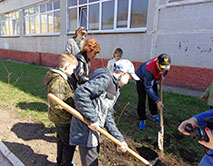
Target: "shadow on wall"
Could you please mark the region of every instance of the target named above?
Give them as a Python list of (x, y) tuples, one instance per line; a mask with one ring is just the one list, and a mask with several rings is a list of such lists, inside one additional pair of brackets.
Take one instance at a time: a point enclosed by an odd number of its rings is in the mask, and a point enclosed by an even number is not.
[(56, 132), (52, 130), (54, 129), (49, 128), (45, 128), (43, 124), (39, 123), (16, 123), (11, 129), (17, 136), (17, 137), (22, 139), (26, 141), (29, 140), (36, 140), (34, 139), (44, 140), (48, 142), (56, 142), (56, 138), (52, 135)]
[(7, 146), (9, 150), (13, 153), (27, 166), (51, 166), (55, 164), (56, 163), (51, 162), (47, 160), (48, 156), (46, 155), (38, 154), (34, 152), (30, 146), (18, 143), (14, 143), (3, 141), (3, 143)]

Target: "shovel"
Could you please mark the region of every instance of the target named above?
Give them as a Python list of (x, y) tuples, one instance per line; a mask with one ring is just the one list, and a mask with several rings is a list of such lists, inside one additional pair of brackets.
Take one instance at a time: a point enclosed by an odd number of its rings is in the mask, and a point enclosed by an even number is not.
[[(83, 122), (88, 125), (89, 125), (89, 124), (85, 118), (76, 110), (58, 98), (54, 95), (50, 93), (49, 92), (48, 97), (49, 99), (61, 106), (67, 111), (71, 114), (76, 117)], [(103, 129), (99, 127), (98, 128), (98, 132), (105, 136), (106, 137), (119, 146), (120, 146), (124, 145), (118, 140), (111, 135), (106, 131)], [(128, 152), (133, 156), (140, 161), (141, 161), (145, 164), (151, 166), (151, 165), (147, 160), (143, 158), (138, 154), (132, 150), (128, 147), (127, 148), (127, 152)]]
[[(161, 106), (160, 111), (160, 131), (158, 131), (158, 146), (161, 152), (161, 156), (163, 157), (164, 151), (164, 146), (163, 148), (164, 141), (163, 143), (164, 135), (164, 131), (163, 116), (163, 109)], [(163, 101), (163, 91), (162, 82), (163, 82), (161, 78), (160, 83), (160, 99), (162, 103)]]

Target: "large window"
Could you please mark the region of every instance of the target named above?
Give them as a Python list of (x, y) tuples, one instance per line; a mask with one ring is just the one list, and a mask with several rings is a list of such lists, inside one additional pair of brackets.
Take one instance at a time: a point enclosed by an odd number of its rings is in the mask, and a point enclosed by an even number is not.
[(16, 36), (20, 34), (20, 29), (19, 16), (19, 12), (13, 12), (0, 16), (0, 36)]
[(67, 30), (68, 33), (73, 33), (77, 27), (81, 26), (85, 26), (90, 32), (120, 32), (143, 31), (146, 29), (147, 15), (148, 4), (148, 0), (67, 0), (68, 11), (67, 14), (68, 17)]
[(24, 10), (24, 31), (25, 35), (31, 35), (48, 34), (52, 34), (59, 33), (60, 31), (60, 2), (59, 0), (57, 1), (51, 2), (43, 4), (29, 8)]

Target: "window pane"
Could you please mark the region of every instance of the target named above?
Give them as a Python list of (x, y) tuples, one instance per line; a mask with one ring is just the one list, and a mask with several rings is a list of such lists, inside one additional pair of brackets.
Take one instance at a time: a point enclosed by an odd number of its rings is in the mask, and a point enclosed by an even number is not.
[(48, 32), (53, 32), (53, 18), (52, 13), (48, 13)]
[(113, 29), (114, 17), (114, 1), (115, 0), (103, 3), (102, 8), (102, 29)]
[(125, 28), (127, 27), (128, 11), (128, 0), (118, 0), (118, 6), (117, 21), (117, 28)]
[(34, 6), (34, 13), (37, 14), (39, 13), (39, 9), (37, 5), (35, 8)]
[(8, 35), (10, 35), (9, 26), (9, 21), (7, 17), (6, 24), (6, 35), (10, 36)]
[(44, 4), (45, 5), (40, 5), (40, 12), (45, 12), (46, 10), (46, 5)]
[(47, 15), (46, 14), (42, 14), (41, 17), (41, 33), (47, 33)]
[(25, 33), (26, 35), (29, 34), (29, 17), (25, 17)]
[(34, 8), (30, 8), (29, 11), (29, 15), (35, 14), (34, 13)]
[(34, 16), (30, 16), (32, 17), (29, 17), (30, 23), (30, 34), (34, 34), (35, 33), (34, 20)]
[(68, 0), (68, 7), (69, 7), (77, 5), (77, 0)]
[(48, 3), (47, 6), (47, 11), (51, 11), (52, 9), (52, 3)]
[(9, 23), (9, 32), (10, 30), (9, 35), (13, 35), (13, 29), (12, 24), (12, 20), (10, 20)]
[(100, 0), (89, 0), (89, 2), (95, 2)]
[(99, 4), (93, 4), (95, 5), (90, 5), (89, 8), (89, 29), (92, 30), (98, 30), (99, 28)]
[(60, 32), (60, 13), (61, 12), (58, 11), (54, 12), (54, 32)]
[(77, 8), (73, 8), (69, 10), (69, 27), (68, 31), (75, 31), (75, 30), (77, 27)]
[(87, 0), (79, 0), (79, 4), (83, 4), (87, 3)]
[(27, 8), (25, 11), (24, 9), (24, 16), (28, 16), (29, 14), (29, 12)]
[(147, 17), (148, 1), (149, 0), (142, 0), (144, 1), (138, 0), (132, 0), (131, 15), (131, 23), (130, 27), (133, 28), (135, 28), (146, 27)]
[(88, 27), (87, 26), (87, 7), (81, 7), (80, 10), (80, 26)]
[(54, 9), (59, 9), (60, 7), (60, 2), (59, 1), (55, 1), (54, 4)]
[(35, 32), (36, 34), (40, 34), (40, 28), (39, 15), (36, 15), (35, 18)]

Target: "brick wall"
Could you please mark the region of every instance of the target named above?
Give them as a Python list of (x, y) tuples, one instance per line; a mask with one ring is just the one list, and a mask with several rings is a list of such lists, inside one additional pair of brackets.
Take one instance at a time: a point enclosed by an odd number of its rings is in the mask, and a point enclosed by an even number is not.
[[(213, 80), (213, 69), (196, 68), (194, 67), (178, 66), (172, 65), (170, 70), (164, 82), (164, 84), (175, 86), (183, 87), (192, 89), (201, 90), (205, 90), (210, 84)], [(14, 50), (10, 50), (0, 49), (0, 58), (3, 59), (10, 59), (29, 63), (33, 63), (38, 65), (47, 66), (57, 66), (58, 64), (58, 57), (61, 55), (57, 54), (42, 53), (34, 52), (27, 52)], [(93, 71), (98, 68), (107, 66), (108, 59), (95, 59), (91, 61), (92, 71)], [(136, 69), (143, 63), (141, 62), (133, 62), (134, 66), (135, 64), (135, 69)]]

